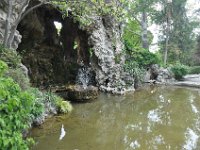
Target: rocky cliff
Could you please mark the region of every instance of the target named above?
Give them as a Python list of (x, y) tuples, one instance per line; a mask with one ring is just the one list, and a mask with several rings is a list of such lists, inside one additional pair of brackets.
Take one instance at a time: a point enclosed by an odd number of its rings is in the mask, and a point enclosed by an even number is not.
[[(94, 17), (94, 22), (92, 25), (82, 28), (81, 29), (79, 23), (71, 16), (63, 18), (61, 12), (51, 5), (44, 5), (30, 12), (20, 23), (17, 29), (12, 47), (18, 51), (22, 56), (22, 62), (26, 65), (29, 70), (29, 74), (32, 83), (36, 86), (43, 86), (51, 84), (60, 84), (75, 83), (78, 70), (80, 67), (85, 66), (90, 67), (93, 73), (95, 82), (91, 82), (100, 88), (100, 90), (116, 93), (123, 93), (134, 90), (133, 79), (124, 71), (123, 67), (125, 59), (123, 53), (123, 44), (121, 41), (121, 25), (110, 16), (98, 16)], [(5, 30), (5, 24), (8, 6), (7, 0), (0, 0), (0, 40), (2, 43)], [(19, 13), (17, 7), (21, 5), (20, 0), (18, 0), (14, 6), (14, 10), (11, 18), (13, 23)], [(54, 24), (55, 21), (59, 22), (63, 25), (59, 34)], [(34, 3), (30, 3), (30, 7)]]
[[(0, 43), (3, 43), (3, 39), (5, 34), (5, 30), (6, 20), (8, 14), (9, 4), (8, 5), (9, 1), (7, 0), (1, 0), (0, 3)], [(9, 22), (11, 23), (11, 27), (12, 27), (16, 20), (20, 12), (19, 13), (20, 4), (22, 4), (23, 0), (17, 0), (13, 2), (13, 9)], [(18, 45), (21, 41), (22, 36), (20, 34), (16, 29), (16, 32), (14, 34), (14, 39), (12, 44), (11, 45), (11, 46), (13, 49), (17, 49), (18, 47)]]

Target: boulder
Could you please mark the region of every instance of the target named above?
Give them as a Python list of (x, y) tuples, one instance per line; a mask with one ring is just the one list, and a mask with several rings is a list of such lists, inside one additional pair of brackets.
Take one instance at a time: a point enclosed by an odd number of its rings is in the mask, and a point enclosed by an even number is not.
[(175, 81), (174, 76), (173, 78), (173, 74), (170, 69), (171, 68), (163, 68), (158, 66), (160, 65), (154, 64), (152, 65), (151, 65), (149, 69), (146, 72), (144, 78), (144, 82), (147, 83), (171, 83)]
[(175, 81), (174, 76), (173, 78), (173, 73), (171, 72), (169, 68), (160, 68), (159, 71), (158, 75), (156, 79), (158, 82), (165, 83), (171, 83)]
[(94, 86), (87, 86), (85, 87), (81, 85), (69, 85), (62, 88), (58, 88), (55, 90), (53, 91), (55, 92), (59, 95), (65, 99), (70, 100), (68, 101), (81, 102), (85, 102), (89, 101), (94, 100), (98, 97), (98, 88)]

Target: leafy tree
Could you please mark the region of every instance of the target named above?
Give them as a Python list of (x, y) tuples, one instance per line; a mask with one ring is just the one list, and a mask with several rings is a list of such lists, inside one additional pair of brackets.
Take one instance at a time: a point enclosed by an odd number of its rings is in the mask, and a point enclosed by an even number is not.
[[(154, 9), (151, 7), (158, 1), (156, 0), (139, 0), (135, 1), (130, 1), (128, 6), (127, 9), (127, 17), (129, 21), (129, 22), (136, 21), (140, 27), (140, 32), (137, 31), (136, 35), (140, 36), (141, 40), (141, 41), (142, 48), (149, 50), (149, 47), (151, 39), (149, 37), (148, 24), (150, 20), (152, 13), (153, 15)], [(129, 31), (132, 31), (132, 34), (134, 30), (130, 28)]]
[(163, 35), (160, 39), (160, 43), (161, 49), (163, 53), (164, 58), (164, 62), (165, 66), (167, 63), (168, 58), (169, 62), (180, 61), (182, 62), (186, 62), (187, 56), (189, 51), (193, 48), (194, 42), (193, 35), (192, 31), (196, 26), (194, 22), (190, 22), (186, 14), (186, 10), (185, 6), (187, 1), (185, 0), (172, 0), (174, 1), (161, 0), (160, 3), (163, 7), (164, 8), (156, 13), (155, 12), (155, 17), (154, 19), (156, 23), (161, 25), (163, 30)]

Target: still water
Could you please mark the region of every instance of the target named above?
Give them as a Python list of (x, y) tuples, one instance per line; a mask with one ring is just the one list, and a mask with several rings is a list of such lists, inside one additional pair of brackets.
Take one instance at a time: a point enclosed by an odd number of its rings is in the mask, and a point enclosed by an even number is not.
[[(198, 89), (176, 87), (154, 86), (147, 86), (133, 93), (125, 96), (114, 96), (109, 94), (101, 93), (98, 99), (90, 103), (74, 104), (73, 103), (74, 109), (71, 115), (59, 117), (59, 116), (52, 118), (39, 128), (34, 128), (31, 133), (31, 136), (35, 138), (36, 142), (36, 146), (32, 150), (131, 150), (135, 149), (146, 150), (193, 150), (191, 149), (200, 150), (200, 90)], [(66, 133), (63, 139), (59, 140), (62, 124)]]

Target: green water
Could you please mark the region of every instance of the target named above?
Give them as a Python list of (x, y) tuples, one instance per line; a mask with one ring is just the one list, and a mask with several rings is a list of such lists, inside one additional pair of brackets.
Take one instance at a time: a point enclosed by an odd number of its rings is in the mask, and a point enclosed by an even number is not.
[[(74, 104), (74, 109), (70, 116), (59, 117), (55, 117), (47, 121), (45, 124), (38, 128), (32, 130), (31, 135), (36, 141), (36, 145), (32, 150), (130, 150), (134, 149), (149, 150), (179, 150), (183, 149), (190, 150), (195, 149), (200, 150), (200, 141), (199, 137), (200, 133), (200, 90), (196, 89), (176, 87), (166, 87), (162, 86), (158, 87), (146, 87), (135, 92), (136, 93), (123, 96), (117, 96), (101, 93), (99, 96), (98, 100), (91, 102), (93, 103)], [(66, 134), (62, 140), (59, 140), (62, 125), (63, 123)]]

